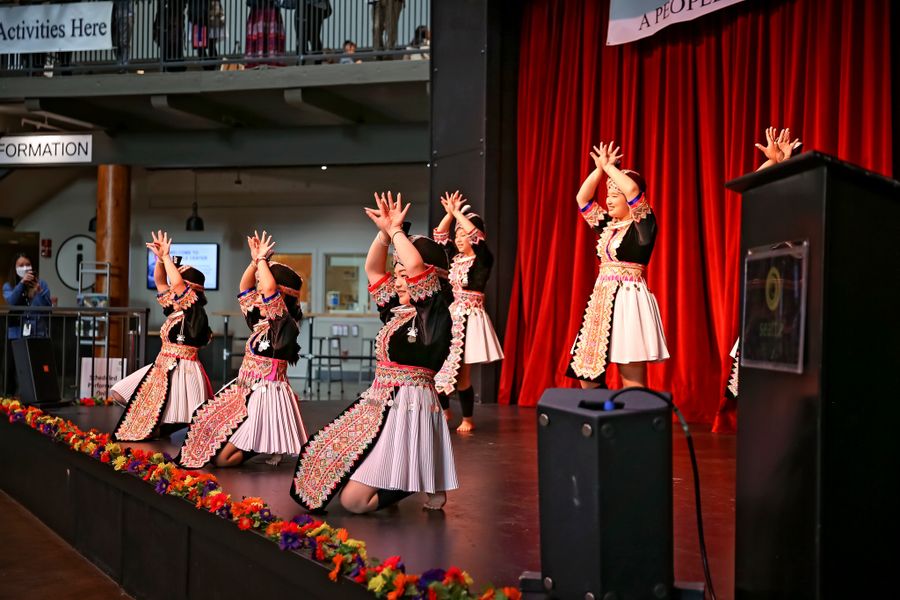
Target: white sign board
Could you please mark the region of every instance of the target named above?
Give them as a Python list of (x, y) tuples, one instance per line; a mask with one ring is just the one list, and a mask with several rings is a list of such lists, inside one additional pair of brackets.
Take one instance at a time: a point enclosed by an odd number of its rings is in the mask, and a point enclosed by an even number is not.
[(100, 396), (107, 397), (112, 386), (124, 377), (126, 368), (125, 359), (121, 358), (97, 358), (83, 357), (81, 364), (80, 389), (79, 393), (81, 398)]
[(92, 135), (34, 135), (4, 136), (0, 137), (0, 165), (35, 165), (89, 163), (92, 161)]
[(689, 21), (744, 0), (611, 0), (607, 45), (618, 45), (638, 40), (652, 35), (669, 25), (680, 22)]
[(65, 51), (100, 50), (112, 49), (111, 22), (113, 1), (58, 4), (40, 4), (0, 8), (0, 54), (35, 53)]

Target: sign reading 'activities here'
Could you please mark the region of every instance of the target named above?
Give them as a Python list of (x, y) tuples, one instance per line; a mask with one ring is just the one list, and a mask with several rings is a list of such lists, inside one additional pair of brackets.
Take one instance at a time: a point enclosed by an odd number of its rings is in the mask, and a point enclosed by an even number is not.
[(92, 159), (92, 135), (36, 135), (4, 136), (0, 137), (0, 165), (41, 165), (90, 163)]
[(105, 50), (113, 48), (111, 34), (112, 2), (84, 2), (61, 4), (43, 4), (0, 8), (0, 54), (36, 53), (44, 52), (94, 50)]

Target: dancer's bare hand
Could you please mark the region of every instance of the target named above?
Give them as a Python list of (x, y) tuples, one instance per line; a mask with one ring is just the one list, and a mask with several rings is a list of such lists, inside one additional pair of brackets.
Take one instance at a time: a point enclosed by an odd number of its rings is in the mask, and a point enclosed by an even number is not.
[(264, 230), (261, 236), (258, 236), (258, 245), (256, 258), (268, 258), (274, 250), (275, 244), (271, 235)]
[(778, 149), (782, 156), (781, 160), (788, 160), (792, 155), (793, 151), (801, 145), (799, 138), (791, 139), (791, 133), (789, 127), (781, 130), (775, 142)]
[(766, 147), (759, 143), (755, 143), (755, 147), (761, 151), (766, 157), (768, 159), (775, 162), (779, 162), (784, 159), (783, 155), (777, 143), (778, 138), (778, 134), (775, 127), (769, 127), (765, 129)]

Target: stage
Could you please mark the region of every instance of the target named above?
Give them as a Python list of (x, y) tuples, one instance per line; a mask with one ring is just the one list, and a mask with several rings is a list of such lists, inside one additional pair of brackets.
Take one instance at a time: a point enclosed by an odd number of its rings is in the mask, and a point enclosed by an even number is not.
[[(537, 502), (536, 417), (534, 409), (489, 405), (476, 407), (478, 430), (473, 434), (452, 436), (461, 489), (451, 493), (445, 511), (436, 513), (421, 509), (424, 495), (412, 496), (393, 508), (370, 515), (352, 515), (333, 502), (324, 518), (333, 526), (346, 528), (352, 537), (365, 541), (370, 555), (381, 559), (400, 554), (410, 573), (420, 573), (432, 568), (456, 566), (471, 573), (477, 591), (488, 585), (516, 585), (522, 571), (539, 571), (540, 562)], [(734, 535), (735, 437), (694, 431), (703, 488), (704, 517), (712, 574), (719, 598), (731, 598), (733, 593)], [(673, 448), (675, 575), (678, 581), (699, 581), (703, 579), (695, 524), (692, 485), (688, 456), (680, 428), (676, 427)], [(213, 469), (222, 486), (234, 497), (261, 496), (278, 516), (286, 519), (302, 511), (287, 494), (295, 461), (288, 460), (273, 468), (260, 457), (237, 469)], [(122, 412), (119, 407), (68, 407), (47, 411), (71, 421), (83, 429), (92, 427), (109, 432)], [(351, 401), (346, 400), (302, 402), (301, 413), (310, 432), (319, 429)], [(58, 532), (54, 517), (31, 505), (40, 496), (41, 472), (28, 473), (30, 492), (22, 492), (1, 477), (6, 491)], [(355, 597), (348, 581), (337, 585), (327, 580), (326, 570), (314, 564), (304, 576), (322, 579), (320, 584), (334, 596)], [(53, 443), (26, 427), (3, 423), (3, 432), (11, 428), (39, 448)], [(128, 446), (177, 453), (177, 445), (170, 440)], [(112, 478), (134, 481), (152, 494), (152, 486), (98, 464)], [(25, 469), (31, 461), (10, 460), (9, 453), (3, 469)], [(195, 509), (185, 501), (162, 497), (158, 500), (185, 504), (184, 515), (191, 516)], [(57, 444), (64, 456), (81, 461), (91, 460)], [(102, 497), (87, 510), (109, 509)], [(252, 536), (223, 521), (235, 536)], [(126, 535), (121, 551), (129, 552)], [(98, 565), (109, 573), (109, 565)]]

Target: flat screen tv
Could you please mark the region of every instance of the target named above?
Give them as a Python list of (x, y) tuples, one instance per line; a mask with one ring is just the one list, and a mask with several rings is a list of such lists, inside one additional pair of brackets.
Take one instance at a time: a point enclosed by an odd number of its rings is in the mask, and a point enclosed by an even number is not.
[[(170, 251), (172, 256), (181, 256), (181, 265), (189, 265), (198, 269), (205, 275), (205, 290), (217, 290), (219, 286), (218, 280), (219, 244), (215, 243), (173, 243)], [(156, 257), (148, 248), (147, 253), (147, 289), (156, 289), (154, 278), (154, 271), (156, 263)]]

